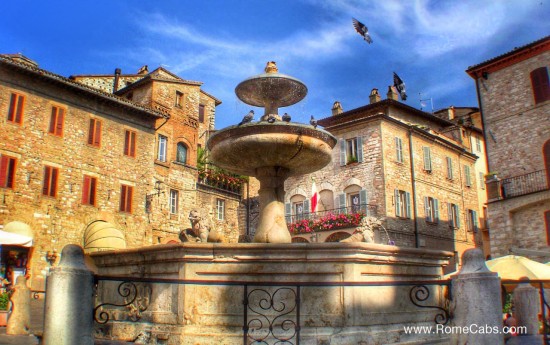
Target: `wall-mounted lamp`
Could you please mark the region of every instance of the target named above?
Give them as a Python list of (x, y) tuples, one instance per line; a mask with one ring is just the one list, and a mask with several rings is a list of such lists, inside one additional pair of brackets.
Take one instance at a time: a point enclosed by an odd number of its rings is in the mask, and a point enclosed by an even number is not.
[(147, 197), (153, 196), (156, 195), (157, 197), (160, 196), (161, 193), (164, 193), (162, 192), (161, 191), (161, 186), (162, 182), (160, 180), (156, 180), (155, 183), (154, 189), (156, 190), (156, 193), (148, 194)]
[(53, 265), (57, 259), (59, 255), (56, 249), (52, 250), (54, 251), (48, 251), (46, 255), (46, 260), (50, 263), (48, 264)]

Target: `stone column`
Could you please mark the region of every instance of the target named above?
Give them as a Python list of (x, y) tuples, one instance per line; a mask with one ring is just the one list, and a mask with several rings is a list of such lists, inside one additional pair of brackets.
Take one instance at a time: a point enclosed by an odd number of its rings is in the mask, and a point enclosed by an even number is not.
[(452, 276), (453, 316), (451, 324), (452, 329), (451, 340), (451, 345), (485, 345), (489, 344), (494, 345), (504, 344), (504, 337), (500, 332), (503, 326), (502, 313), (501, 288), (500, 279), (497, 274), (490, 271), (485, 264), (483, 253), (480, 249), (475, 248), (465, 251), (462, 257), (463, 267), (456, 275)]
[(30, 291), (26, 284), (27, 280), (24, 276), (18, 276), (16, 282), (13, 293), (10, 299), (13, 305), (13, 309), (8, 321), (6, 330), (6, 334), (11, 335), (28, 335), (30, 327), (30, 318), (31, 314), (30, 305), (31, 300)]
[(80, 246), (71, 244), (63, 248), (59, 265), (52, 270), (47, 278), (46, 286), (45, 315), (43, 345), (94, 345), (94, 340), (92, 335), (93, 327), (93, 291), (94, 281), (93, 274), (89, 271), (84, 262), (84, 252)]
[(288, 170), (281, 167), (267, 167), (256, 169), (256, 173), (255, 177), (260, 181), (260, 188), (258, 192), (260, 205), (259, 220), (255, 236), (252, 242), (267, 243), (291, 243), (291, 236), (288, 230), (286, 223), (284, 205), (284, 182), (288, 176)]
[(523, 335), (527, 334), (532, 335), (538, 334), (539, 327), (538, 322), (538, 315), (540, 312), (540, 301), (539, 290), (528, 284), (519, 284), (514, 291), (513, 300), (513, 304), (514, 308), (513, 315), (517, 322), (517, 326), (525, 326), (528, 332), (520, 334)]

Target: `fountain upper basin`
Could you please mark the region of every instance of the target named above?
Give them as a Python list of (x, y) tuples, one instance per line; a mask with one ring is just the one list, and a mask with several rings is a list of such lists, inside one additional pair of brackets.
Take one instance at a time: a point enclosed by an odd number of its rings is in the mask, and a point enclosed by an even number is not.
[(310, 173), (318, 170), (330, 163), (332, 148), (336, 145), (337, 139), (332, 135), (324, 130), (313, 128), (312, 126), (294, 123), (278, 122), (273, 124), (265, 122), (243, 124), (239, 126), (231, 126), (221, 130), (212, 135), (207, 144), (213, 163), (233, 173), (250, 176), (256, 176), (256, 169), (264, 167), (282, 167), (287, 169), (289, 176)]

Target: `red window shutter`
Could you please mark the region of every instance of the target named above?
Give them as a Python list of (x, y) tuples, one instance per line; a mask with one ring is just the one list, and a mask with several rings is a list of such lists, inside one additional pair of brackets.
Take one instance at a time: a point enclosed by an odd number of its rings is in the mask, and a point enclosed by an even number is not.
[(58, 108), (54, 107), (52, 107), (50, 120), (50, 124), (48, 132), (51, 133), (55, 133), (56, 124), (57, 112)]
[(97, 179), (93, 177), (91, 177), (90, 180), (90, 204), (95, 206), (96, 204), (96, 193), (97, 183)]
[(8, 116), (7, 120), (13, 122), (15, 117), (16, 102), (17, 96), (16, 94), (11, 94), (10, 104), (8, 112)]
[(49, 166), (45, 166), (44, 172), (43, 185), (43, 189), (42, 194), (45, 195), (50, 195), (51, 185), (51, 169)]
[(548, 71), (547, 67), (543, 67), (533, 70), (530, 74), (532, 86), (534, 95), (535, 103), (536, 104), (543, 102), (550, 99), (550, 83), (549, 78)]
[(82, 203), (85, 204), (90, 204), (90, 183), (91, 178), (88, 176), (84, 176), (83, 188), (82, 197)]
[(24, 102), (24, 96), (20, 95), (18, 97), (17, 107), (17, 111), (15, 117), (15, 122), (18, 123), (22, 123), (23, 110)]
[(136, 134), (135, 132), (131, 132), (130, 139), (130, 156), (135, 157), (135, 152), (136, 138)]
[(95, 121), (94, 119), (90, 119), (89, 129), (88, 144), (92, 145), (94, 142), (94, 135), (95, 125)]
[(58, 108), (57, 120), (56, 123), (55, 134), (59, 136), (62, 136), (64, 123), (64, 114), (65, 110), (62, 108)]
[(97, 120), (95, 122), (95, 126), (94, 143), (92, 143), (96, 146), (100, 146), (101, 130), (101, 121)]
[(8, 166), (6, 180), (6, 187), (10, 188), (14, 188), (15, 175), (16, 159), (14, 158), (8, 158)]
[(50, 194), (50, 196), (55, 197), (56, 197), (57, 191), (58, 170), (58, 169), (59, 168), (52, 168), (51, 175)]
[(130, 131), (126, 130), (125, 133), (124, 153), (124, 155), (129, 155), (130, 150), (129, 152), (130, 136)]
[(8, 157), (2, 155), (0, 161), (0, 187), (6, 187), (7, 176), (8, 164)]
[(127, 192), (128, 192), (127, 199), (126, 205), (127, 203), (126, 210), (127, 212), (131, 213), (132, 207), (133, 188), (134, 187), (128, 187)]

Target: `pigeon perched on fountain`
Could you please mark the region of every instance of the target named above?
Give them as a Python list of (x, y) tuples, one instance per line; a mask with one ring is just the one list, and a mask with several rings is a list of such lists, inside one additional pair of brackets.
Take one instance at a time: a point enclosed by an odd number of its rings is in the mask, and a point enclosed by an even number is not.
[(282, 120), (285, 122), (289, 122), (291, 121), (291, 117), (288, 113), (284, 113), (283, 117), (282, 115)]
[(238, 124), (239, 126), (252, 121), (254, 117), (254, 110), (250, 110), (250, 112), (246, 115), (243, 117), (242, 121)]
[(353, 25), (355, 29), (364, 39), (367, 43), (371, 44), (373, 42), (368, 32), (368, 28), (365, 25), (354, 18), (352, 18)]
[(315, 116), (311, 115), (310, 122), (309, 121), (310, 125), (312, 125), (315, 129), (317, 126), (317, 120), (313, 117)]
[(275, 116), (275, 115), (270, 114), (269, 116), (268, 114), (267, 122), (269, 123), (273, 123), (278, 119)]

